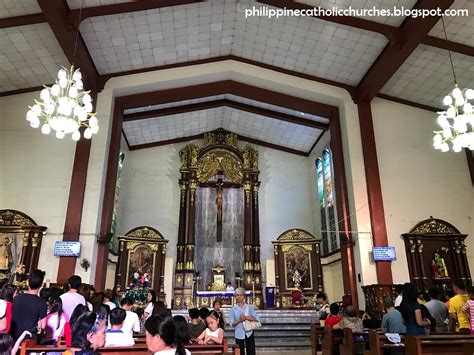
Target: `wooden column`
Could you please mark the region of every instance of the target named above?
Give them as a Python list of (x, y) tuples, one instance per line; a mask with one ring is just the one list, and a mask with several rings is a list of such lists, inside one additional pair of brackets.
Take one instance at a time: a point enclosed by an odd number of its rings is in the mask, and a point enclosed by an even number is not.
[(259, 225), (259, 215), (258, 194), (260, 183), (258, 180), (258, 176), (254, 176), (254, 181), (252, 185), (252, 233), (253, 255), (253, 275), (255, 286), (254, 305), (258, 308), (263, 308), (264, 304), (263, 300), (262, 287), (262, 275), (260, 259), (260, 248)]
[(182, 179), (179, 183), (180, 189), (180, 205), (179, 214), (178, 231), (177, 252), (176, 271), (180, 271), (184, 269), (185, 255), (186, 229), (186, 213), (188, 201), (187, 196), (187, 189), (188, 183)]
[(42, 232), (36, 231), (35, 231), (31, 239), (31, 247), (30, 251), (31, 257), (29, 265), (29, 270), (31, 271), (37, 268), (38, 264), (41, 247), (42, 237), (43, 237)]
[[(372, 233), (373, 241), (373, 246), (388, 246), (388, 242), (381, 186), (377, 156), (376, 146), (370, 102), (360, 102), (356, 105), (358, 106), (359, 120), (365, 171)], [(376, 264), (377, 279), (379, 284), (393, 284), (391, 262), (387, 261), (377, 261)]]
[(195, 197), (197, 186), (197, 181), (193, 179), (189, 183), (189, 197), (187, 229), (186, 254), (186, 260), (185, 269), (190, 271), (194, 271), (194, 259), (195, 237)]
[(341, 259), (344, 293), (351, 296), (352, 305), (358, 305), (358, 300), (355, 265), (354, 258), (354, 254), (352, 236), (348, 231), (352, 230), (349, 206), (343, 148), (339, 113), (336, 107), (330, 115), (330, 132), (331, 140), (330, 145), (333, 152), (333, 160), (335, 188), (337, 202), (336, 204), (340, 237)]
[(244, 269), (244, 276), (243, 285), (245, 289), (250, 290), (252, 289), (253, 270), (253, 256), (252, 233), (252, 185), (250, 181), (248, 173), (244, 173), (244, 178), (243, 186), (244, 192)]
[[(86, 139), (83, 136), (76, 144), (75, 154), (70, 186), (69, 195), (63, 234), (63, 241), (80, 241), (80, 230), (82, 218), (82, 214), (87, 176), (87, 172), (91, 147), (91, 139)], [(57, 283), (65, 283), (71, 275), (75, 275), (76, 257), (60, 257), (57, 276)], [(93, 102), (97, 102), (97, 92), (93, 90), (90, 94), (92, 98)]]
[[(123, 109), (119, 102), (120, 98), (115, 100), (115, 104), (113, 116), (108, 159), (107, 164), (106, 180), (104, 190), (104, 194), (102, 202), (102, 209), (100, 219), (99, 235), (103, 236), (110, 232), (112, 220), (115, 197), (115, 193), (121, 137), (122, 131)], [(94, 286), (98, 290), (103, 290), (105, 286), (108, 255), (108, 243), (98, 243), (97, 257)]]

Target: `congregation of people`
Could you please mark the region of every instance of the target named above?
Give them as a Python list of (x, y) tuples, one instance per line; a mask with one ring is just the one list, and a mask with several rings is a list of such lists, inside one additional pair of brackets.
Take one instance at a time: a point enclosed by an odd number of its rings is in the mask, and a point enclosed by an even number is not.
[[(38, 345), (57, 345), (62, 342), (74, 352), (85, 355), (98, 353), (97, 349), (105, 347), (116, 347), (131, 346), (135, 344), (134, 336), (144, 335), (149, 352), (166, 355), (171, 354), (185, 355), (191, 353), (184, 346), (188, 344), (222, 344), (224, 339), (224, 330), (226, 322), (221, 308), (223, 303), (218, 299), (214, 302), (214, 310), (193, 308), (189, 309), (189, 320), (180, 315), (173, 316), (163, 301), (157, 300), (157, 293), (151, 289), (147, 293), (147, 304), (145, 308), (135, 307), (132, 299), (125, 297), (119, 301), (114, 291), (109, 289), (99, 293), (90, 285), (84, 284), (79, 276), (75, 275), (70, 277), (64, 290), (58, 287), (45, 288), (43, 284), (45, 273), (38, 269), (30, 272), (27, 282), (29, 288), (21, 292), (13, 284), (7, 284), (2, 287), (0, 294), (0, 353), (7, 355), (16, 353), (22, 341), (26, 338), (34, 339)], [(245, 331), (242, 324), (246, 320), (260, 320), (253, 307), (244, 302), (245, 289), (237, 287), (235, 294), (237, 302), (230, 312), (229, 324), (235, 328), (236, 342), (245, 354), (255, 355), (255, 344), (252, 331)]]
[(414, 284), (408, 283), (401, 285), (395, 285), (395, 297), (387, 296), (384, 300), (385, 311), (381, 323), (371, 318), (369, 314), (363, 311), (359, 311), (353, 306), (341, 307), (339, 303), (328, 303), (327, 296), (323, 293), (319, 293), (316, 297), (318, 305), (318, 317), (326, 325), (336, 329), (351, 328), (353, 332), (361, 332), (365, 329), (381, 329), (385, 332), (412, 335), (427, 335), (431, 333), (447, 333), (474, 334), (474, 286), (467, 287), (463, 280), (453, 282), (452, 291), (448, 290), (446, 292), (434, 287), (425, 292), (419, 292)]

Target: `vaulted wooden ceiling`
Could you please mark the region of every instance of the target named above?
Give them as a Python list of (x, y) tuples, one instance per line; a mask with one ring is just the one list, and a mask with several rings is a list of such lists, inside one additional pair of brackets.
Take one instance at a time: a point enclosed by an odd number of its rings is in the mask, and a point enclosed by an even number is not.
[[(196, 63), (233, 59), (342, 87), (349, 91), (355, 101), (369, 101), (376, 96), (433, 110), (440, 109), (442, 97), (451, 89), (453, 81), (447, 50), (451, 50), (459, 84), (464, 87), (474, 87), (474, 2), (466, 0), (357, 0), (306, 0), (298, 1), (280, 0), (242, 1), (146, 0), (134, 1), (112, 0), (85, 0), (81, 11), (81, 0), (1, 0), (0, 8), (0, 95), (4, 96), (37, 89), (54, 81), (59, 66), (69, 66), (73, 59), (77, 28), (80, 32), (74, 63), (81, 68), (88, 88), (99, 91), (110, 77)], [(183, 101), (155, 107), (144, 107), (125, 113), (124, 133), (132, 146), (148, 146), (153, 143), (169, 141), (177, 137), (192, 136), (220, 127), (244, 136), (306, 153), (327, 127), (327, 117), (313, 117), (307, 113), (288, 110), (284, 105), (267, 105), (233, 95), (219, 95), (191, 102)], [(398, 7), (428, 9), (436, 7), (468, 9), (470, 16), (445, 17), (448, 40), (444, 39), (440, 17), (416, 18), (392, 17), (287, 17), (283, 18), (245, 17), (244, 10), (252, 6), (302, 9), (315, 6), (344, 8), (350, 5), (354, 8), (387, 8)]]

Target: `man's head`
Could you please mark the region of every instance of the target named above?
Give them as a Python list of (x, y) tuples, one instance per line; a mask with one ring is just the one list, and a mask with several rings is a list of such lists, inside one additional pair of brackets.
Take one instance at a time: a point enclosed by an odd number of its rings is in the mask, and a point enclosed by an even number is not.
[(120, 329), (126, 317), (126, 311), (121, 308), (114, 308), (110, 313), (110, 322), (111, 326), (117, 328), (115, 329)]
[(357, 317), (358, 313), (357, 307), (356, 309), (355, 307), (351, 305), (352, 306), (348, 306), (346, 310), (346, 313), (348, 317)]
[(336, 316), (337, 315), (338, 315), (340, 309), (338, 304), (336, 303), (332, 303), (330, 306), (330, 312), (331, 314)]
[(68, 283), (70, 287), (70, 289), (73, 289), (78, 290), (82, 282), (82, 281), (81, 277), (77, 275), (73, 275), (68, 279)]
[(464, 281), (462, 280), (457, 280), (453, 282), (453, 291), (457, 294), (461, 294), (465, 293), (466, 287), (466, 285)]
[(433, 287), (434, 288), (430, 288), (428, 293), (432, 300), (433, 299), (438, 300), (440, 296), (440, 293), (438, 289)]
[(402, 284), (397, 284), (394, 286), (395, 292), (398, 294), (396, 295), (400, 295), (402, 294), (403, 286)]
[(199, 315), (202, 321), (203, 319), (204, 323), (207, 317), (208, 317), (210, 312), (208, 308), (204, 307), (203, 306), (200, 310), (199, 308)]
[(125, 297), (120, 302), (121, 308), (125, 310), (126, 311), (132, 311), (133, 307), (133, 300), (131, 298)]
[(319, 304), (323, 305), (327, 304), (327, 295), (324, 293), (321, 292), (316, 295), (316, 299)]
[(43, 284), (45, 273), (45, 272), (39, 269), (36, 269), (29, 273), (28, 282), (29, 288), (32, 290), (36, 290), (40, 289)]
[(390, 308), (394, 307), (394, 303), (391, 297), (390, 296), (386, 296), (388, 297), (385, 297), (384, 302), (384, 306), (386, 310), (390, 309)]
[(190, 308), (188, 311), (189, 316), (191, 320), (195, 320), (199, 319), (199, 317), (200, 313), (198, 308)]

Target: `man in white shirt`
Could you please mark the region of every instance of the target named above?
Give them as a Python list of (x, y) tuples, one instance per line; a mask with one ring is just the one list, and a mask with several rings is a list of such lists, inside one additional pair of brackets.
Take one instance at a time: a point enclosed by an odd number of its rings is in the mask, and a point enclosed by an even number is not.
[(130, 346), (135, 344), (133, 337), (131, 334), (123, 332), (122, 328), (124, 321), (126, 317), (126, 311), (120, 308), (114, 308), (110, 313), (110, 321), (111, 327), (106, 332), (105, 347), (124, 346)]
[(77, 275), (74, 275), (69, 278), (68, 283), (70, 290), (66, 293), (62, 294), (60, 297), (62, 301), (62, 305), (63, 311), (67, 316), (69, 320), (74, 310), (79, 304), (86, 305), (86, 302), (84, 297), (77, 292), (82, 282), (81, 277)]
[(126, 313), (126, 317), (124, 321), (121, 329), (123, 333), (128, 334), (133, 337), (133, 332), (140, 333), (140, 323), (138, 315), (132, 311), (133, 307), (133, 300), (129, 298), (123, 298), (120, 303), (122, 308)]
[(226, 292), (234, 292), (234, 288), (230, 282), (227, 283)]

